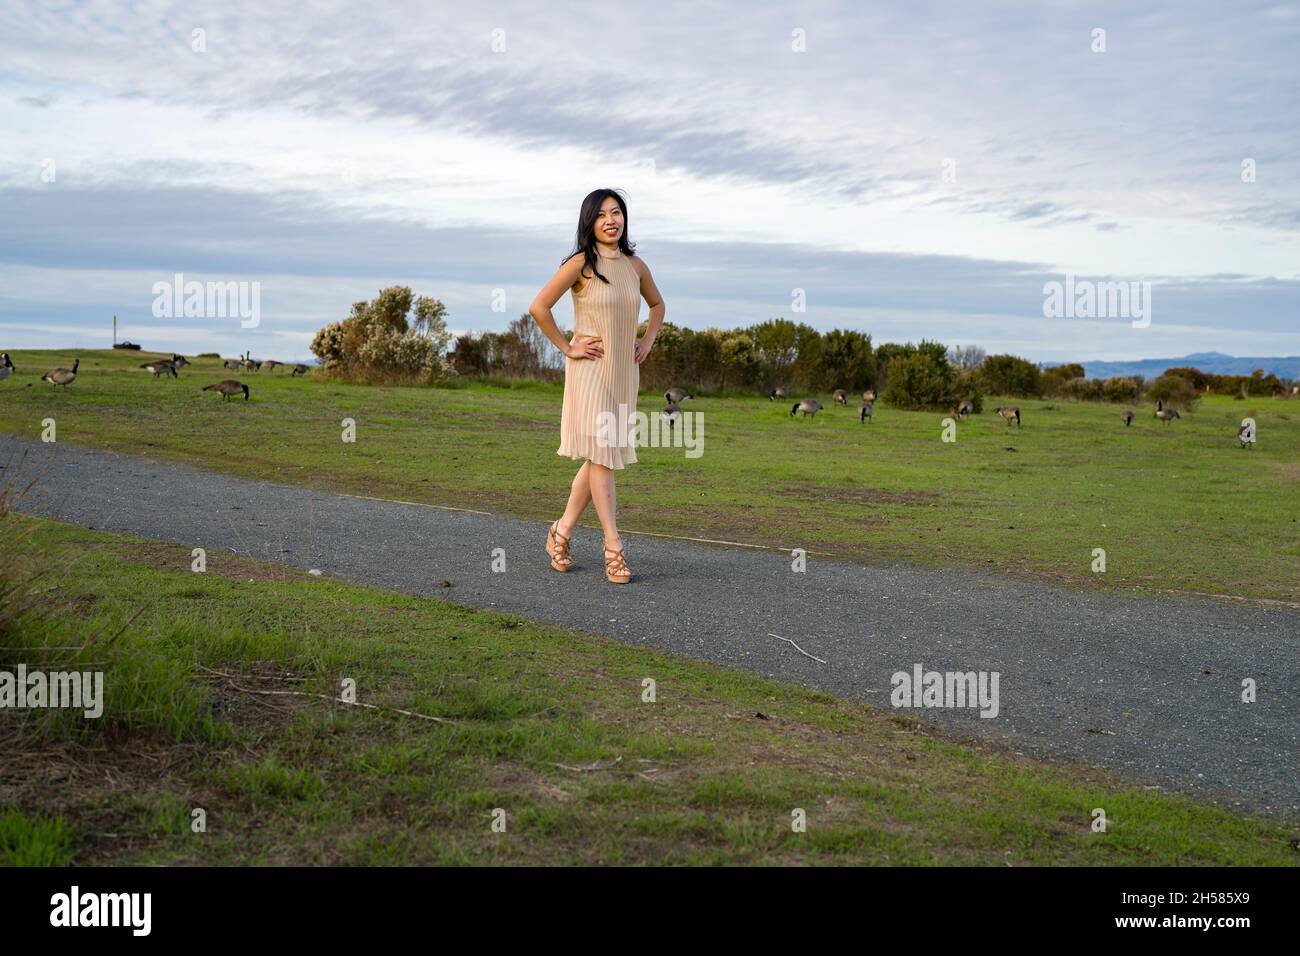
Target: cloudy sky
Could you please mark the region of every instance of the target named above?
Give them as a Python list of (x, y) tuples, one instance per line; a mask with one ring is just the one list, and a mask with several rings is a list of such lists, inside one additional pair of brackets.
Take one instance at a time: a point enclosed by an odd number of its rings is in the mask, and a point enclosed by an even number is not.
[[(315, 3), (7, 3), (0, 17), (0, 347), (107, 347), (115, 313), (120, 335), (156, 349), (303, 359), (313, 331), (387, 285), (406, 284), (447, 304), (453, 330), (502, 329), (523, 311), (571, 247), (581, 198), (600, 185), (625, 190), (630, 237), (655, 274), (671, 322), (696, 328), (747, 324), (776, 316), (871, 332), (876, 342), (933, 339), (1047, 360), (1176, 356), (1211, 349), (1239, 355), (1300, 355), (1300, 6), (1293, 3), (803, 3), (559, 4)], [(235, 317), (154, 318), (154, 286), (180, 273), (189, 281), (259, 283), (260, 325), (246, 330)], [(1044, 282), (1074, 280), (1151, 283), (1150, 324), (1139, 329), (1126, 317), (1044, 318)], [(567, 296), (555, 310), (563, 325), (572, 315)]]

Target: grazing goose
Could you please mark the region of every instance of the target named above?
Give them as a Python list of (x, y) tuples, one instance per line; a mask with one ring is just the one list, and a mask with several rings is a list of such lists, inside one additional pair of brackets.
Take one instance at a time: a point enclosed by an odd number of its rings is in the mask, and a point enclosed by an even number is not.
[(0, 381), (9, 377), (15, 370), (8, 353), (0, 353)]
[(1133, 410), (1126, 410), (1121, 417), (1126, 427), (1130, 427), (1135, 416)]
[(268, 371), (274, 371), (275, 368), (284, 364), (276, 360), (265, 360), (262, 364), (266, 367)]
[(1155, 416), (1163, 421), (1168, 425), (1172, 420), (1180, 418), (1178, 411), (1174, 409), (1168, 409), (1164, 407), (1162, 401), (1158, 399), (1158, 405)]
[(675, 387), (668, 389), (665, 393), (665, 399), (668, 404), (680, 404), (681, 401), (694, 398), (684, 389)]
[(662, 417), (667, 421), (671, 431), (675, 426), (676, 421), (680, 419), (682, 413), (680, 407), (674, 403), (668, 403), (661, 412)]
[(769, 396), (770, 401), (779, 398), (784, 399), (788, 397), (788, 393), (786, 388), (782, 386), (778, 386), (772, 390)]
[(153, 376), (156, 380), (161, 375), (171, 374), (173, 378), (177, 377), (177, 372), (175, 364), (171, 361), (165, 360), (157, 360), (157, 361), (140, 366), (140, 368), (149, 369), (153, 374)]
[(833, 393), (833, 402), (838, 403), (843, 405), (847, 405), (847, 392), (843, 389), (835, 389)]
[(235, 359), (233, 360), (227, 360), (223, 363), (223, 367), (230, 370), (239, 370), (243, 367), (243, 363), (241, 359)]
[(180, 355), (174, 353), (171, 362), (172, 365), (177, 369), (188, 366), (190, 364), (186, 358)]
[(223, 401), (227, 401), (231, 396), (239, 394), (241, 390), (247, 402), (249, 399), (249, 387), (235, 380), (225, 380), (206, 386), (202, 389), (203, 391), (214, 390), (223, 396)]
[(810, 415), (814, 415), (824, 407), (816, 400), (806, 399), (792, 405), (791, 418), (797, 413), (802, 412), (805, 418)]
[(970, 401), (963, 401), (952, 410), (956, 418), (963, 419), (969, 414), (973, 414), (974, 410), (973, 405)]
[(74, 362), (72, 369), (62, 368), (57, 368), (52, 370), (42, 377), (42, 380), (48, 381), (54, 386), (61, 386), (66, 387), (72, 383), (76, 378), (79, 365), (79, 357)]
[(1255, 429), (1253, 421), (1248, 420), (1241, 425), (1237, 431), (1237, 437), (1243, 448), (1250, 448), (1255, 442)]
[(305, 375), (309, 370), (307, 365), (303, 364), (296, 364), (293, 369), (292, 376)]
[(858, 407), (860, 414), (860, 422), (865, 422), (869, 420), (873, 421), (873, 403), (864, 401)]
[(863, 402), (872, 403), (877, 399), (876, 390), (872, 389), (869, 389), (863, 392), (862, 396)]
[(1007, 421), (1008, 428), (1014, 420), (1018, 428), (1021, 423), (1020, 412), (1019, 408), (1014, 406), (997, 407), (996, 412)]

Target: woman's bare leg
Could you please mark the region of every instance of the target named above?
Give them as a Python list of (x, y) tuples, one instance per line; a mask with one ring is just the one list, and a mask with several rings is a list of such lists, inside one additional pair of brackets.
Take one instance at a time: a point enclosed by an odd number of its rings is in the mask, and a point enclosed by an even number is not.
[(594, 503), (604, 531), (604, 546), (616, 550), (622, 546), (616, 523), (616, 501), (614, 473), (610, 468), (588, 461), (589, 471), (588, 475), (591, 497)]
[(589, 480), (589, 470), (590, 462), (587, 461), (579, 468), (571, 485), (571, 492), (564, 515), (557, 521), (557, 531), (566, 538), (571, 536), (574, 527), (591, 499), (591, 492)]

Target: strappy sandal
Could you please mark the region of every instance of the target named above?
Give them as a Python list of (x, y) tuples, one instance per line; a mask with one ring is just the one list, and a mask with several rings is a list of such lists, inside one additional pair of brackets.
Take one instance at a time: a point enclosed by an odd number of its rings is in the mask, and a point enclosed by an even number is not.
[(616, 549), (604, 548), (604, 556), (606, 576), (609, 582), (619, 584), (627, 584), (631, 578), (631, 572), (624, 559), (624, 553), (622, 548)]
[(571, 568), (572, 560), (569, 551), (569, 538), (560, 534), (557, 529), (558, 520), (548, 530), (546, 549), (553, 569), (560, 572), (566, 572)]

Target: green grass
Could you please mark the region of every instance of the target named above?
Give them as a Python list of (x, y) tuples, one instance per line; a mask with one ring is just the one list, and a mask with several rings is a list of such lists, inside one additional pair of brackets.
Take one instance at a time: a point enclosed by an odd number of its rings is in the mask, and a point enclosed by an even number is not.
[[(1130, 784), (1094, 768), (1029, 760), (998, 747), (964, 747), (923, 733), (915, 721), (802, 688), (490, 612), (353, 585), (214, 553), (204, 574), (191, 573), (188, 549), (11, 514), (2, 519), (6, 541), (42, 567), (36, 616), (0, 634), (4, 663), (104, 669), (106, 708), (98, 721), (65, 712), (0, 710), (0, 741), (6, 772), (0, 784), (0, 855), (4, 862), (100, 864), (905, 864), (1294, 865), (1293, 832), (1277, 825)], [(362, 710), (333, 701), (346, 678), (355, 681), (359, 700), (387, 710)], [(1090, 831), (1095, 806), (1108, 813), (1108, 833)], [(642, 702), (644, 677), (657, 680), (657, 703)], [(807, 812), (807, 832), (791, 831), (793, 809)], [(490, 830), (495, 809), (506, 810), (506, 833)], [(196, 808), (203, 811), (207, 831), (195, 833)], [(395, 708), (445, 720), (436, 722), (396, 713)]]
[(72, 862), (74, 834), (71, 826), (62, 817), (30, 816), (11, 808), (0, 810), (0, 866), (20, 866), (35, 867), (66, 866)]
[[(641, 448), (638, 463), (619, 475), (620, 522), (625, 530), (738, 540), (862, 562), (905, 561), (1044, 576), (1076, 587), (1203, 592), (1300, 603), (1300, 402), (1206, 397), (1198, 410), (1166, 427), (1143, 404), (1131, 429), (1119, 422), (1121, 406), (1063, 401), (1019, 401), (1025, 423), (1019, 432), (989, 412), (960, 424), (956, 443), (941, 442), (941, 415), (900, 411), (878, 403), (876, 423), (860, 425), (851, 408), (829, 407), (813, 420), (790, 419), (789, 407), (757, 397), (700, 397), (685, 407), (704, 414), (704, 455), (690, 460), (678, 448)], [(137, 367), (154, 355), (83, 351), (80, 377), (66, 394), (55, 395), (38, 377), (51, 367), (72, 364), (72, 352), (12, 352), (18, 373), (0, 386), (0, 429), (35, 438), (47, 416), (56, 419), (60, 441), (155, 455), (226, 472), (340, 491), (554, 520), (561, 510), (577, 463), (556, 455), (562, 387), (537, 383), (446, 388), (372, 387), (290, 378), (286, 370), (239, 375), (252, 387), (252, 402), (224, 402), (199, 386), (229, 375), (214, 359), (200, 360), (177, 381), (156, 381)], [(1244, 451), (1235, 440), (1236, 426), (1248, 415), (1258, 420), (1259, 443)], [(356, 419), (356, 443), (341, 441), (343, 418)], [(655, 414), (663, 397), (643, 392), (639, 408)], [(1106, 549), (1106, 573), (1091, 572), (1095, 548)]]

